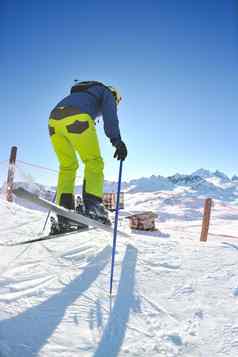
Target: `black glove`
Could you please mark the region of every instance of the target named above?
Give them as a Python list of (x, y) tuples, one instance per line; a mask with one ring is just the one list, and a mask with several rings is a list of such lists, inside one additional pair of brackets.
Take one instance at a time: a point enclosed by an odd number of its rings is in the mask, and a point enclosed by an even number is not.
[(119, 143), (114, 146), (116, 146), (116, 150), (114, 154), (114, 158), (116, 158), (118, 160), (122, 160), (123, 162), (127, 156), (127, 148), (124, 142), (122, 141), (119, 142)]

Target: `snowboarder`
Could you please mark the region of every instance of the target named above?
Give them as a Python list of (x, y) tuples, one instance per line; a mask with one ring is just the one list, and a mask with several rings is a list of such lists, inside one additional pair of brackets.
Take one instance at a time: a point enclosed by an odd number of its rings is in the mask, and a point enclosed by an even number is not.
[[(95, 118), (102, 115), (104, 124), (104, 130), (106, 135), (116, 149), (114, 157), (119, 160), (125, 160), (127, 153), (127, 147), (121, 138), (117, 114), (117, 106), (120, 102), (121, 98), (117, 90), (100, 82), (94, 81), (76, 82), (72, 87), (69, 95), (59, 102), (50, 113), (49, 124), (49, 135), (60, 165), (57, 188), (56, 203), (66, 208), (74, 210), (75, 206), (74, 193), (76, 173), (78, 166), (77, 153), (84, 164), (83, 200), (86, 214), (93, 218), (108, 222), (108, 214), (102, 202), (104, 177), (103, 173), (104, 165), (103, 160), (101, 156), (99, 144), (95, 127)], [(58, 220), (60, 225), (66, 225), (70, 223), (63, 217), (59, 215)]]

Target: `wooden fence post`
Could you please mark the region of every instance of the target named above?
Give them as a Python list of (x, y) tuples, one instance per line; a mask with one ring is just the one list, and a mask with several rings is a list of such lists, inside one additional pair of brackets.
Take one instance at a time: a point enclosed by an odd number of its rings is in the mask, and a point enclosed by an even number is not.
[(7, 180), (6, 197), (7, 201), (12, 202), (13, 200), (12, 192), (14, 180), (15, 169), (15, 165), (17, 153), (17, 147), (15, 146), (14, 145), (11, 149), (9, 161), (9, 165), (8, 172)]
[(203, 242), (207, 241), (208, 235), (209, 226), (211, 213), (212, 201), (212, 199), (211, 198), (207, 198), (205, 201), (204, 207), (204, 211), (202, 227), (201, 235), (200, 237), (200, 241), (204, 241)]

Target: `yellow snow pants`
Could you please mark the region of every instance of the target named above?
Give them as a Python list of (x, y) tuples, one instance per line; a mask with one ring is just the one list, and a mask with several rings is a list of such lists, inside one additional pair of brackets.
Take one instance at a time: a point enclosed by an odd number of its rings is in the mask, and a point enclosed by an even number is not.
[(84, 191), (101, 199), (103, 195), (103, 188), (104, 176), (103, 172), (104, 166), (103, 160), (101, 156), (99, 144), (94, 121), (88, 114), (83, 113), (69, 116), (59, 120), (52, 118), (49, 119), (49, 130), (51, 141), (59, 162), (59, 172), (57, 190), (56, 203), (60, 205), (60, 200), (62, 193), (74, 195), (76, 173), (79, 166), (77, 155), (78, 154), (84, 164)]

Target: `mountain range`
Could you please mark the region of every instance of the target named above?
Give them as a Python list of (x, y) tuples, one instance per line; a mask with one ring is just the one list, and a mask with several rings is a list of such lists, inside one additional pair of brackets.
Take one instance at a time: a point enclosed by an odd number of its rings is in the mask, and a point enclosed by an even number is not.
[[(217, 170), (214, 172), (204, 169), (200, 169), (190, 174), (183, 174), (177, 173), (174, 175), (166, 177), (159, 175), (153, 175), (149, 177), (143, 177), (125, 182), (122, 182), (122, 191), (132, 194), (140, 192), (165, 192), (169, 195), (191, 196), (203, 198), (204, 197), (209, 197), (223, 201), (236, 202), (238, 201), (238, 176), (234, 175), (231, 179), (224, 173)], [(46, 187), (42, 185), (34, 183), (35, 184), (24, 182), (16, 182), (17, 186), (21, 185), (25, 188), (42, 195), (46, 198), (53, 198), (56, 187), (50, 186)], [(104, 185), (104, 192), (115, 192), (117, 188), (117, 183), (112, 181), (105, 180)], [(82, 186), (76, 186), (76, 193), (81, 194), (82, 190)]]

